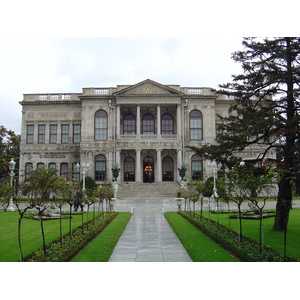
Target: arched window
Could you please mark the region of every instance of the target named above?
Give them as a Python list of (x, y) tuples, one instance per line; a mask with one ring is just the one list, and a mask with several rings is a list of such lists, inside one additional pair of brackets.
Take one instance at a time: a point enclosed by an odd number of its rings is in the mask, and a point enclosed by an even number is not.
[(135, 181), (135, 161), (133, 157), (129, 156), (125, 158), (124, 163), (124, 181), (126, 182)]
[(162, 115), (161, 120), (161, 134), (174, 134), (174, 127), (173, 116), (171, 114), (167, 113), (166, 113)]
[(95, 140), (107, 140), (107, 114), (105, 111), (101, 110), (100, 110), (96, 112), (95, 117)]
[(155, 134), (155, 120), (153, 115), (149, 113), (148, 113), (144, 115), (142, 121), (142, 126), (143, 134)]
[(162, 163), (162, 167), (163, 181), (174, 181), (174, 171), (173, 162), (173, 158), (169, 156), (165, 156), (167, 157), (164, 157)]
[(95, 159), (95, 181), (105, 181), (106, 179), (106, 157), (103, 155), (97, 155)]
[(133, 113), (128, 113), (124, 116), (123, 129), (123, 133), (126, 134), (136, 134), (136, 120), (135, 115), (131, 114)]
[(191, 171), (192, 179), (195, 180), (202, 180), (203, 178), (203, 161), (201, 156), (196, 154), (197, 155), (193, 155), (191, 161)]
[(38, 169), (46, 167), (45, 166), (43, 162), (39, 162), (38, 164), (37, 162), (37, 167)]
[(193, 140), (201, 140), (203, 139), (202, 130), (202, 113), (198, 110), (193, 110), (190, 114), (190, 139)]
[(48, 164), (48, 168), (51, 169), (56, 169), (56, 163), (52, 162)]

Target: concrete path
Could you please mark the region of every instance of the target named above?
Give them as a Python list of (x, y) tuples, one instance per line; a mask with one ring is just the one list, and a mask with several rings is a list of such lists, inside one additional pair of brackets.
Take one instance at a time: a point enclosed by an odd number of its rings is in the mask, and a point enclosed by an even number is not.
[[(177, 211), (177, 207), (174, 199), (149, 199), (121, 200), (117, 199), (115, 206), (115, 211), (132, 211), (133, 215), (115, 248), (109, 261), (112, 262), (191, 262), (190, 258), (163, 215), (164, 211)], [(265, 208), (276, 208), (276, 201), (267, 201)], [(293, 208), (300, 207), (300, 201), (297, 200), (293, 201)], [(242, 204), (242, 209), (248, 209), (248, 201)], [(203, 209), (207, 210), (210, 205), (205, 201)], [(235, 203), (231, 203), (230, 209), (236, 209), (237, 207)], [(220, 209), (227, 209), (227, 205), (222, 203)], [(196, 208), (198, 211), (200, 208), (200, 203), (197, 203)]]
[(130, 206), (133, 213), (132, 217), (119, 241), (116, 246), (109, 261), (112, 262), (190, 262), (192, 261), (184, 248), (173, 231), (163, 215), (163, 210), (176, 210), (176, 206), (167, 200), (150, 200), (133, 201), (128, 203), (120, 201), (118, 206), (116, 203), (116, 210), (121, 211), (125, 209), (125, 206)]

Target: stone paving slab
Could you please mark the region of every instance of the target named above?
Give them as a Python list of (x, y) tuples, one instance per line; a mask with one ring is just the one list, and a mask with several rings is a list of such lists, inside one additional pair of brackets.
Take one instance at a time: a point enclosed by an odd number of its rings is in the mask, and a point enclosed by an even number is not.
[(133, 210), (133, 214), (123, 234), (120, 238), (110, 258), (109, 262), (190, 262), (192, 261), (165, 218), (163, 214), (164, 201), (153, 201), (149, 200), (137, 201), (135, 203), (131, 203)]

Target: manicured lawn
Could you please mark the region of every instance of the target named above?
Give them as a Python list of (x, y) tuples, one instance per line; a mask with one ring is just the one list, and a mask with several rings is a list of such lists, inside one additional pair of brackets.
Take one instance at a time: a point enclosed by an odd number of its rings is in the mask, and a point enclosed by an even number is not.
[(222, 248), (213, 242), (181, 216), (175, 212), (166, 212), (164, 215), (188, 253), (194, 262), (233, 262), (238, 261)]
[[(300, 259), (300, 209), (294, 207), (290, 212), (287, 234), (287, 251), (286, 255), (295, 258)], [(274, 231), (272, 228), (274, 224), (274, 218), (267, 218), (263, 220), (264, 236), (264, 244), (274, 249), (283, 253), (283, 232)], [(250, 220), (242, 219), (242, 234), (255, 240), (259, 242), (259, 220)], [(228, 214), (219, 214), (220, 224), (224, 225), (237, 232), (238, 232), (238, 219), (230, 219), (230, 227), (229, 224)], [(217, 221), (217, 214), (212, 214), (211, 212), (210, 217), (213, 221)], [(203, 215), (204, 217), (208, 218), (208, 212), (204, 210)]]
[[(18, 221), (19, 215), (17, 211), (11, 212), (0, 211), (0, 262), (14, 262), (19, 261), (19, 253), (17, 237), (18, 233)], [(23, 218), (22, 222), (21, 233), (23, 253), (24, 257), (32, 252), (42, 248), (40, 225), (38, 220), (27, 219)], [(59, 219), (54, 220), (47, 220), (43, 222), (45, 234), (46, 243), (49, 243), (53, 240), (59, 238)], [(74, 215), (72, 219), (72, 228), (78, 227), (82, 224), (81, 215)], [(69, 219), (63, 219), (62, 223), (63, 235), (69, 231)], [(89, 219), (92, 219), (94, 213), (89, 213)], [(84, 222), (88, 221), (85, 212), (84, 217)]]
[(118, 214), (116, 218), (92, 241), (85, 247), (80, 252), (71, 262), (107, 262), (112, 254), (113, 250), (124, 230), (131, 217), (131, 213), (127, 212), (127, 213), (123, 212)]

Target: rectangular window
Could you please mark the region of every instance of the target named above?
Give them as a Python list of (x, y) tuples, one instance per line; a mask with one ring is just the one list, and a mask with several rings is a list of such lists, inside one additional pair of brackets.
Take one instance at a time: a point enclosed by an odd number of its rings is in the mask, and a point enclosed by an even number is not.
[(95, 166), (95, 180), (98, 181), (105, 181), (106, 177), (106, 162), (104, 161), (96, 161)]
[(46, 126), (44, 125), (38, 125), (38, 143), (45, 143), (45, 132)]
[(61, 125), (61, 143), (68, 143), (69, 141), (69, 125), (65, 124), (63, 125)]
[(51, 143), (57, 143), (57, 125), (53, 124), (50, 125), (49, 141)]
[(68, 164), (66, 163), (61, 163), (60, 168), (60, 176), (64, 178), (68, 179)]
[(26, 141), (27, 144), (33, 144), (34, 140), (34, 125), (27, 125)]
[(73, 143), (80, 143), (81, 137), (81, 125), (77, 124), (74, 124), (73, 127)]
[(30, 177), (30, 174), (33, 170), (33, 164), (31, 163), (26, 163), (25, 166), (25, 179), (26, 179)]
[(77, 171), (76, 164), (78, 163), (73, 163), (72, 166), (72, 171), (73, 175), (72, 175), (74, 183), (75, 182), (79, 182), (80, 180), (80, 173), (78, 169)]

